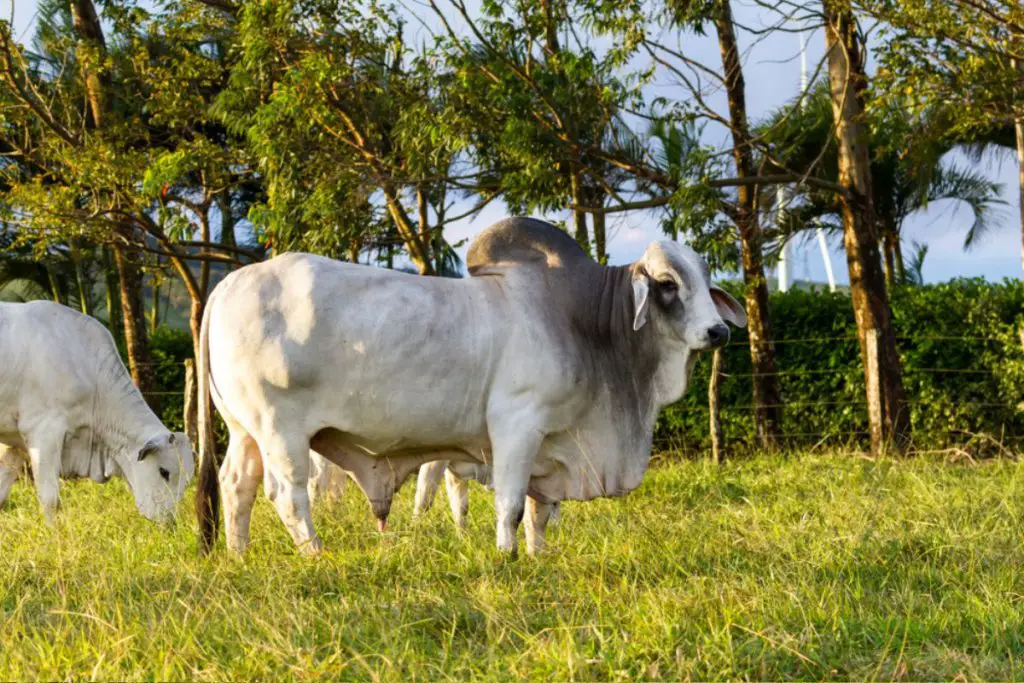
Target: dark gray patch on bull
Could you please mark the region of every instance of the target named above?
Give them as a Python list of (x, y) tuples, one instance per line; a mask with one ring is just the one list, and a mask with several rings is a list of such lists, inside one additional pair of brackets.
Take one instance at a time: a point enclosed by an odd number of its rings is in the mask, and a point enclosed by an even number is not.
[(587, 391), (594, 392), (602, 385), (607, 387), (612, 403), (613, 417), (625, 436), (621, 445), (627, 450), (649, 449), (654, 413), (652, 381), (660, 360), (652, 324), (633, 331), (634, 305), (632, 282), (639, 265), (610, 267), (597, 264), (564, 232), (549, 223), (529, 218), (511, 218), (499, 222), (480, 233), (471, 244), (467, 256), (467, 267), (474, 277), (507, 277), (524, 274), (539, 284), (532, 304), (555, 341), (561, 364), (569, 377), (578, 378)]

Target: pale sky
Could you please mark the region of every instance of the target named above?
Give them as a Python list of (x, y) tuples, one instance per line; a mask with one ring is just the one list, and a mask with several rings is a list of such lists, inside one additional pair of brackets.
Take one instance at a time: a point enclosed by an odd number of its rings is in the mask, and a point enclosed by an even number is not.
[[(949, 201), (933, 203), (927, 211), (910, 217), (903, 228), (906, 237), (929, 245), (923, 271), (927, 282), (943, 281), (958, 276), (982, 276), (990, 280), (1021, 277), (1021, 236), (1019, 230), (1016, 160), (1011, 153), (983, 164), (984, 171), (994, 180), (1002, 184), (1006, 205), (999, 208), (990, 233), (969, 253), (962, 250), (963, 237), (972, 221), (969, 210)], [(741, 29), (739, 39), (744, 58), (748, 112), (752, 123), (794, 98), (800, 91), (799, 41), (796, 33), (775, 33), (761, 39)], [(609, 253), (612, 264), (628, 263), (638, 258), (649, 241), (662, 238), (658, 226), (658, 215), (652, 211), (609, 215)], [(824, 267), (816, 241), (795, 247), (791, 274), (798, 279), (825, 280)], [(445, 232), (451, 242), (471, 236), (507, 214), (507, 208), (495, 202), (474, 219), (451, 226)], [(6, 0), (5, 15), (13, 12), (15, 35), (26, 43), (32, 36), (37, 0)], [(717, 42), (711, 36), (684, 36), (687, 54), (715, 68), (721, 68)], [(737, 23), (754, 28), (776, 23), (774, 16), (752, 2), (742, 0), (732, 3)], [(837, 282), (848, 282), (846, 263), (838, 236), (830, 243)], [(809, 63), (812, 71), (825, 50), (822, 32), (807, 33)], [(651, 96), (685, 97), (685, 89), (666, 78), (651, 86)], [(405, 0), (405, 6), (413, 17), (425, 18), (428, 26), (436, 26), (430, 11), (418, 0)], [(726, 130), (709, 125), (705, 131), (706, 141), (723, 149), (729, 142)], [(708, 103), (725, 114), (725, 95), (720, 92), (708, 94)], [(414, 40), (425, 40), (430, 32), (414, 20), (410, 22)], [(537, 217), (566, 221), (568, 212)], [(964, 158), (957, 158), (959, 164), (969, 163)], [(905, 244), (905, 256), (912, 250)]]

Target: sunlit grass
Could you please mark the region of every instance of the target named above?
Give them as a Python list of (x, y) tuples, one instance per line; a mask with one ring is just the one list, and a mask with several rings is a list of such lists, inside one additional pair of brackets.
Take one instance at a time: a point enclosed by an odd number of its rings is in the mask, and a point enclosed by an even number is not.
[(343, 501), (319, 508), (314, 515), (329, 552), (314, 560), (297, 554), (268, 502), (260, 498), (254, 519), (252, 551), (242, 560), (221, 549), (209, 559), (198, 558), (193, 523), (188, 517), (169, 534), (138, 517), (123, 484), (64, 484), (61, 517), (55, 529), (43, 525), (31, 487), (21, 482), (0, 518), (0, 679), (376, 679), (388, 680), (777, 678), (890, 679), (1018, 679), (1024, 676), (1024, 550), (1019, 521), (1024, 495), (1019, 464), (1004, 460), (967, 465), (928, 459), (877, 462), (845, 456), (733, 461), (721, 469), (693, 461), (656, 467), (639, 490), (625, 499), (565, 504), (561, 524), (549, 531), (550, 551), (540, 559), (503, 559), (493, 548), (491, 495), (474, 486), (469, 532), (458, 536), (440, 499), (426, 520), (411, 520), (412, 486), (402, 489), (384, 537), (377, 534), (366, 502), (353, 486)]

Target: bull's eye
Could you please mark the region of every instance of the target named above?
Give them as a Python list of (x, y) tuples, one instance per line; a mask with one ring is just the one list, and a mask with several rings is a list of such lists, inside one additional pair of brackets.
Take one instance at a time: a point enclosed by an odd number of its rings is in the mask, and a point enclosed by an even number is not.
[(160, 469), (159, 467), (159, 472), (160, 476), (165, 480), (163, 481), (169, 481), (170, 472), (166, 469), (161, 467)]
[(658, 283), (659, 287), (663, 293), (667, 296), (671, 296), (675, 295), (678, 290), (678, 285), (675, 281), (669, 280), (663, 280)]

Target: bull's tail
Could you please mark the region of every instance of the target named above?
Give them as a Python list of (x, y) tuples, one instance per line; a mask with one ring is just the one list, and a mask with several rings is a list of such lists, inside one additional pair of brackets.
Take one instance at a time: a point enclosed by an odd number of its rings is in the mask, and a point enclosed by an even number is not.
[(204, 554), (209, 552), (215, 545), (219, 523), (219, 490), (213, 422), (211, 414), (209, 332), (211, 312), (214, 305), (215, 291), (208, 297), (201, 324), (199, 346), (199, 356), (197, 364), (198, 404), (198, 426), (200, 446), (200, 461), (195, 503), (200, 539), (200, 548)]

